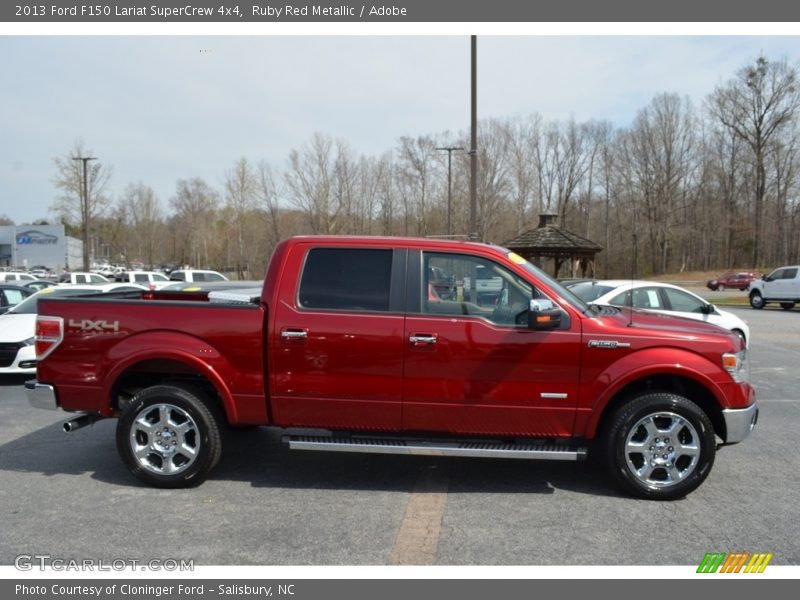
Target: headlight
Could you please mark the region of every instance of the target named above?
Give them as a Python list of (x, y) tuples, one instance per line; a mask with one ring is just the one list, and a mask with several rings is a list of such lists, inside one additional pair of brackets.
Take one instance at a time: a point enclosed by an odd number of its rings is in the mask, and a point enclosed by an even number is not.
[(750, 379), (750, 367), (747, 355), (747, 350), (743, 350), (737, 353), (729, 353), (723, 354), (722, 362), (725, 369), (737, 383), (749, 383)]

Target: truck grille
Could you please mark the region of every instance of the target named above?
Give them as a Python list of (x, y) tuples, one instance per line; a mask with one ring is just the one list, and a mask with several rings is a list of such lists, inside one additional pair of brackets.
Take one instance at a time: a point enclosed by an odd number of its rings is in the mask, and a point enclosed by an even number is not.
[(13, 363), (22, 344), (18, 343), (0, 343), (0, 367), (8, 367)]

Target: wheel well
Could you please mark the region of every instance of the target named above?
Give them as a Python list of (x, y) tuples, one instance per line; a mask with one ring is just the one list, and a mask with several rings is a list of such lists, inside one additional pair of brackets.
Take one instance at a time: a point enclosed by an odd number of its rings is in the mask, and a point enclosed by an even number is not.
[(220, 409), (225, 413), (223, 403), (216, 388), (209, 380), (196, 370), (179, 361), (163, 359), (154, 359), (135, 364), (122, 373), (111, 390), (111, 407), (117, 415), (123, 412), (130, 400), (141, 390), (154, 385), (163, 384), (178, 385), (199, 390), (217, 403)]
[(633, 397), (644, 392), (657, 391), (664, 391), (678, 394), (690, 400), (699, 406), (707, 415), (713, 424), (715, 432), (720, 438), (725, 439), (726, 433), (724, 420), (721, 409), (712, 393), (705, 387), (694, 380), (684, 377), (664, 375), (646, 378), (632, 382), (618, 392), (612, 399), (605, 408), (598, 424), (596, 438), (600, 435), (606, 426), (607, 422), (618, 408), (627, 402)]

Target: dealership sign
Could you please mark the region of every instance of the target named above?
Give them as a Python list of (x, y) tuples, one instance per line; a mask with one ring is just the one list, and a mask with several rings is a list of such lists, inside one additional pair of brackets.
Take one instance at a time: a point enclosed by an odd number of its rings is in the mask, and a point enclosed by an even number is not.
[(19, 245), (54, 245), (58, 243), (58, 237), (54, 235), (48, 234), (35, 230), (28, 230), (17, 235), (16, 242)]

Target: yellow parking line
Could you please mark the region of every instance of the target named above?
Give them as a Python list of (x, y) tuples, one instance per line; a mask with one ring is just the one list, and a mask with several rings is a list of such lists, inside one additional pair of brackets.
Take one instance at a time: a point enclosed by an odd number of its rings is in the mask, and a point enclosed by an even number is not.
[(435, 561), (448, 492), (449, 480), (446, 469), (430, 466), (423, 470), (410, 496), (389, 560), (390, 565), (430, 565)]

